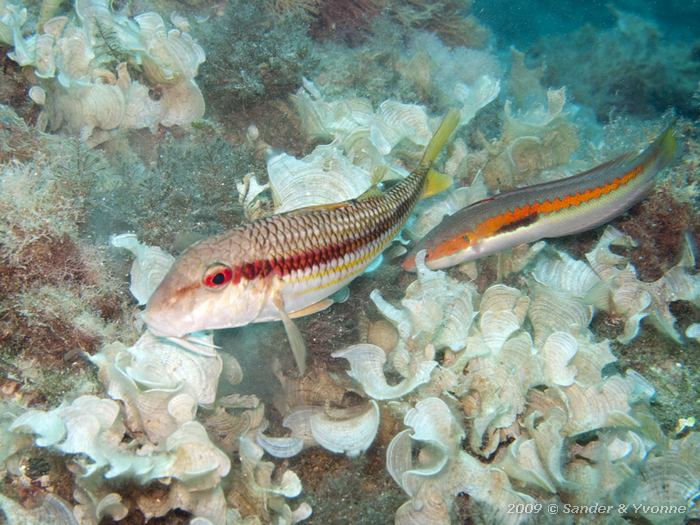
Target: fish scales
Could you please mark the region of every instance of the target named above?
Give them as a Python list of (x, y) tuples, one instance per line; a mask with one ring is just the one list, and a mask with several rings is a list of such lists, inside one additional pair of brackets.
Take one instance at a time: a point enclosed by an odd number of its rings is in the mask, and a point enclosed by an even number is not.
[(414, 176), (383, 196), (354, 202), (342, 207), (316, 210), (307, 214), (276, 216), (258, 221), (236, 231), (246, 242), (237, 243), (232, 250), (238, 253), (242, 246), (250, 246), (246, 259), (236, 268), (253, 278), (262, 273), (263, 277), (270, 273), (285, 275), (294, 271), (311, 272), (315, 263), (328, 265), (348, 255), (354, 260), (385, 246), (394, 236), (389, 237), (406, 219), (422, 190), (422, 176)]
[(179, 337), (199, 330), (236, 327), (256, 322), (282, 320), (290, 336), (290, 316), (306, 315), (328, 306), (328, 297), (345, 286), (364, 270), (396, 236), (426, 189), (430, 192), (440, 187), (439, 176), (430, 174), (430, 166), (459, 122), (459, 111), (451, 111), (445, 118), (427, 148), (418, 168), (383, 194), (328, 206), (308, 208), (261, 219), (199, 243), (189, 249), (178, 259), (149, 300), (143, 319), (152, 331), (160, 335)]

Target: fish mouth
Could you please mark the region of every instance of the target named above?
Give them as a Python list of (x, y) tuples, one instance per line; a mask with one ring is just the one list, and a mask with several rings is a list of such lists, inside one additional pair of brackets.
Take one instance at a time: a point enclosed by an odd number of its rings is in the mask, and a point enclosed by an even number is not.
[(415, 259), (418, 252), (419, 251), (414, 249), (405, 257), (400, 266), (406, 271), (416, 273), (416, 263)]
[(148, 308), (141, 313), (141, 319), (146, 325), (149, 331), (155, 335), (161, 337), (166, 337), (172, 335), (166, 330), (162, 330), (163, 327), (159, 327), (157, 322), (154, 319)]
[(154, 335), (160, 337), (170, 337), (174, 335), (168, 331), (164, 331), (156, 326), (153, 321), (149, 319), (146, 312), (143, 312), (141, 316), (142, 319), (146, 325), (147, 329)]
[(178, 330), (175, 329), (176, 324), (163, 319), (162, 316), (155, 314), (152, 304), (149, 302), (145, 310), (142, 312), (141, 317), (151, 333), (160, 337), (182, 337), (187, 335), (188, 331)]
[[(420, 255), (423, 259), (425, 266), (428, 266), (429, 254), (429, 247), (424, 241), (420, 241), (417, 245), (412, 248), (409, 253), (404, 259), (401, 264), (402, 268), (407, 271), (413, 273), (417, 272), (417, 267), (416, 258)], [(425, 252), (422, 255), (421, 252)]]

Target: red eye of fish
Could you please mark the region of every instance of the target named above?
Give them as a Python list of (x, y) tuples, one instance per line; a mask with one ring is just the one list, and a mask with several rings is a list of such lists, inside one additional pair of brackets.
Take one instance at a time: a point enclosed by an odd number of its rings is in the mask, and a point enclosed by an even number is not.
[(217, 263), (209, 267), (203, 278), (203, 284), (209, 288), (214, 288), (214, 289), (222, 287), (230, 282), (233, 276), (233, 272), (230, 267), (219, 263)]

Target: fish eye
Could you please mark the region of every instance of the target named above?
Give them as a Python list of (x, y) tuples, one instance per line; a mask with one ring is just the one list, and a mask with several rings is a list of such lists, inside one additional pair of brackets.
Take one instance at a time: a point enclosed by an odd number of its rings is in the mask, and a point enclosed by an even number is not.
[(226, 285), (232, 280), (233, 272), (229, 266), (221, 263), (214, 263), (206, 271), (203, 278), (203, 284), (207, 287), (213, 289), (218, 289)]

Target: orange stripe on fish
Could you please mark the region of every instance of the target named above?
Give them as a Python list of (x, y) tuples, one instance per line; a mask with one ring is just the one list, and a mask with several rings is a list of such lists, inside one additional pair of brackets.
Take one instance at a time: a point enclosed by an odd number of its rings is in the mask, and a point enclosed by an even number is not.
[(655, 175), (670, 163), (676, 151), (676, 142), (670, 127), (639, 155), (627, 154), (582, 173), (563, 179), (506, 192), (471, 205), (446, 218), (419, 243), (403, 263), (404, 269), (415, 270), (415, 254), (422, 249), (427, 250), (426, 263), (429, 268), (443, 268), (482, 257), (519, 244), (585, 231), (604, 223), (619, 215), (643, 198), (653, 185)]
[(503, 213), (481, 223), (470, 237), (470, 242), (474, 242), (504, 230), (505, 227), (513, 225), (524, 225), (526, 220), (538, 215), (556, 212), (567, 208), (579, 206), (606, 195), (627, 183), (643, 172), (644, 166), (639, 164), (624, 175), (615, 179), (610, 183), (581, 192), (549, 200), (524, 205), (513, 210), (508, 210)]

